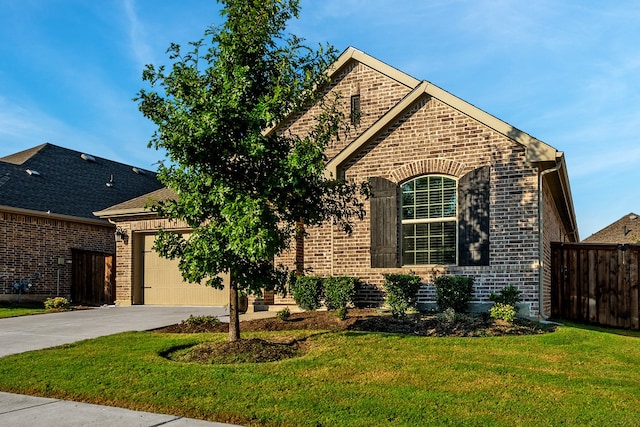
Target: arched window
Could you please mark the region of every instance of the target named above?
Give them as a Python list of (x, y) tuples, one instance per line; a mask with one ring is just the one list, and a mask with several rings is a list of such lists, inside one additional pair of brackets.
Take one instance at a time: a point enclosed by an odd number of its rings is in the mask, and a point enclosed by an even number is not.
[(401, 212), (402, 240), (402, 265), (443, 265), (456, 264), (457, 226), (457, 181), (450, 177), (439, 175), (428, 175), (415, 178), (402, 184)]

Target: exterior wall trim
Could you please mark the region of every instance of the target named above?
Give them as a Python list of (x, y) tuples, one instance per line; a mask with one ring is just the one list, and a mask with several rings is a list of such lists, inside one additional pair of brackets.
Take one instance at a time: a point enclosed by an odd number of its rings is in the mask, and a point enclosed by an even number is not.
[(114, 228), (114, 226), (102, 219), (93, 219), (73, 216), (32, 210), (7, 206), (5, 205), (0, 205), (0, 211), (16, 214), (32, 216), (36, 217), (47, 218), (71, 222)]

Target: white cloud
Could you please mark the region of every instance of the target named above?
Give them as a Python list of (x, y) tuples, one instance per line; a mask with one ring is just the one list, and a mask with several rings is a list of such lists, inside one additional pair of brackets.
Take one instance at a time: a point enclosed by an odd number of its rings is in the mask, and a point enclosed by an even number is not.
[(138, 68), (142, 70), (145, 64), (155, 63), (154, 51), (147, 41), (147, 35), (145, 27), (142, 21), (138, 18), (134, 0), (123, 0), (123, 4), (126, 14), (128, 26), (128, 32), (129, 42)]

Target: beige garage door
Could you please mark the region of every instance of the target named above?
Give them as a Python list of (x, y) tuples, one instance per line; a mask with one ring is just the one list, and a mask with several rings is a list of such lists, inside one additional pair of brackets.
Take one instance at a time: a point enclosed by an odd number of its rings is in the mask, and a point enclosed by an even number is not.
[(155, 235), (145, 235), (143, 239), (143, 265), (144, 305), (174, 305), (217, 306), (228, 305), (229, 279), (228, 275), (223, 276), (225, 288), (221, 290), (198, 284), (191, 284), (183, 281), (178, 266), (178, 260), (170, 260), (160, 257), (152, 248)]

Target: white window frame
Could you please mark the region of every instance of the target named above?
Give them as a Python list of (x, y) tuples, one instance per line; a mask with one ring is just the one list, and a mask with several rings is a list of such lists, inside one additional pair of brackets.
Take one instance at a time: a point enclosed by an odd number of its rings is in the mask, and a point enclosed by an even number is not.
[[(458, 192), (458, 179), (449, 175), (437, 174), (426, 174), (411, 178), (400, 185), (399, 216), (400, 214), (400, 247), (401, 265), (404, 267), (420, 267), (438, 265), (457, 265), (458, 259), (458, 208), (457, 204)], [(424, 178), (430, 178), (433, 177), (439, 177), (455, 182), (455, 201), (454, 203), (455, 211), (453, 216), (445, 216), (433, 218), (404, 219), (404, 186), (409, 183)], [(404, 244), (405, 246), (404, 225), (425, 224), (430, 223), (454, 223), (454, 259), (452, 264), (438, 264), (432, 263), (429, 248), (426, 251), (428, 259), (428, 263), (422, 264), (416, 264), (415, 261), (417, 251), (413, 251), (413, 256), (414, 264), (404, 264), (405, 254)], [(416, 191), (414, 186), (413, 193), (415, 198)], [(431, 206), (427, 204), (427, 207)]]

